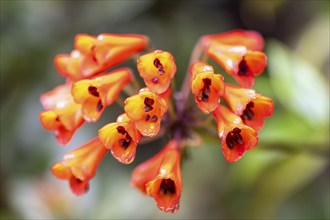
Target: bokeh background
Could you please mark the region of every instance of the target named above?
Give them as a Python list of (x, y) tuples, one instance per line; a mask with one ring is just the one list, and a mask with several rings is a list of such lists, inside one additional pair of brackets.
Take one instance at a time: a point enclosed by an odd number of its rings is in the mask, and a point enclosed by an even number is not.
[[(158, 218), (231, 219), (329, 219), (329, 1), (309, 1), (280, 0), (274, 1), (240, 1), (236, 0), (210, 1), (142, 1), (136, 0), (124, 1), (14, 1), (1, 0), (1, 138), (0, 203), (1, 219), (66, 219), (70, 218), (103, 219)], [(78, 33), (86, 33), (94, 35), (101, 33), (136, 33), (148, 35), (154, 48), (170, 51), (175, 57), (178, 68), (176, 83), (178, 88), (186, 71), (192, 49), (198, 38), (205, 34), (222, 32), (238, 28), (258, 30), (265, 38), (269, 64), (264, 74), (256, 79), (255, 90), (274, 99), (275, 109), (273, 117), (268, 119), (259, 136), (259, 143), (255, 150), (248, 152), (238, 163), (230, 164), (224, 160), (218, 139), (213, 135), (204, 136), (204, 143), (199, 147), (189, 149), (188, 159), (183, 162), (183, 189), (180, 210), (177, 214), (162, 213), (151, 198), (144, 196), (129, 185), (130, 175), (135, 166), (158, 151), (160, 143), (139, 146), (136, 160), (130, 165), (121, 165), (109, 154), (103, 161), (91, 183), (89, 194), (79, 198), (72, 194), (66, 182), (57, 180), (50, 175), (49, 168), (55, 162), (61, 159), (64, 153), (84, 143), (96, 135), (99, 128), (110, 121), (122, 111), (117, 106), (105, 111), (101, 119), (95, 124), (87, 124), (78, 131), (68, 146), (61, 148), (52, 135), (41, 127), (37, 116), (42, 110), (39, 100), (40, 94), (64, 82), (64, 78), (58, 75), (53, 64), (53, 57), (59, 53), (68, 53), (72, 50), (74, 36)], [(124, 65), (135, 68), (134, 63), (131, 59)]]

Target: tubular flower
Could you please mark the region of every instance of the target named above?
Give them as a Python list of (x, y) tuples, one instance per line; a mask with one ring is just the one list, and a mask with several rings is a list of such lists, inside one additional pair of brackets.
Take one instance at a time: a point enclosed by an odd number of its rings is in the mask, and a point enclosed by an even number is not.
[(70, 54), (61, 54), (56, 56), (54, 60), (55, 65), (59, 73), (65, 77), (75, 81), (87, 78), (104, 71), (109, 68), (121, 63), (126, 60), (131, 56), (143, 50), (148, 43), (148, 39), (145, 35), (127, 34), (101, 34), (96, 37), (85, 34), (78, 34), (75, 38), (74, 44), (75, 48)]
[(39, 118), (43, 127), (47, 130), (53, 131), (57, 141), (62, 145), (67, 144), (71, 139), (76, 130), (85, 122), (83, 118), (80, 109), (82, 107), (74, 102), (70, 92), (71, 88), (71, 84), (67, 83), (62, 85), (61, 85), (50, 91), (43, 94), (40, 99), (41, 103), (46, 111), (44, 111), (39, 114)]
[(176, 66), (175, 61), (172, 55), (168, 52), (160, 50), (155, 51), (144, 55), (139, 57), (137, 61), (137, 67), (141, 77), (143, 78), (146, 85), (151, 92), (158, 94), (165, 92), (168, 88), (171, 80), (174, 76), (176, 72)]
[(258, 32), (249, 30), (234, 30), (223, 33), (222, 33), (207, 35), (203, 36), (200, 41), (203, 45), (206, 49), (207, 48), (213, 43), (219, 43), (229, 45), (236, 45), (245, 46), (247, 49), (255, 51), (260, 51), (263, 49), (264, 45), (264, 41), (262, 37)]
[(179, 202), (181, 194), (182, 188), (182, 181), (180, 164), (180, 160), (181, 156), (178, 150), (178, 143), (174, 140), (172, 140), (157, 154), (148, 160), (144, 162), (134, 169), (132, 174), (131, 183), (134, 187), (138, 188), (141, 192), (148, 195), (152, 197), (156, 200), (158, 207), (162, 210), (166, 212), (176, 212), (179, 208)]
[(229, 110), (229, 109), (222, 105), (219, 105), (217, 109), (213, 113), (216, 120), (217, 128), (219, 137), (222, 141), (222, 151), (226, 160), (229, 162), (234, 162), (238, 160), (242, 157), (246, 150), (250, 150), (254, 148), (258, 141), (257, 132), (253, 129), (251, 127), (247, 126), (243, 123), (241, 118)]
[(224, 87), (223, 76), (219, 74), (215, 74), (212, 67), (203, 62), (197, 62), (193, 64), (190, 70), (191, 78), (191, 89), (200, 110), (206, 114), (212, 112), (217, 107), (220, 102), (220, 96), (222, 96), (224, 92)]
[(77, 195), (81, 195), (88, 191), (89, 187), (89, 180), (93, 178), (96, 172), (97, 167), (107, 152), (107, 149), (102, 146), (101, 142), (97, 139), (99, 138), (95, 138), (78, 148), (71, 151), (64, 156), (63, 160), (59, 162), (54, 164), (51, 169), (52, 174), (59, 179), (65, 180), (69, 180), (70, 187), (73, 193)]
[(264, 70), (267, 64), (267, 60), (266, 55), (262, 52), (256, 51), (252, 51), (243, 46), (230, 46), (228, 45), (215, 43), (211, 45), (207, 52), (208, 56), (215, 60), (222, 68), (236, 80), (239, 85), (245, 88), (251, 88), (254, 84), (254, 76), (260, 75)]
[(106, 148), (111, 150), (112, 155), (120, 162), (124, 164), (130, 164), (134, 160), (137, 146), (141, 138), (140, 132), (136, 129), (134, 121), (128, 118), (126, 114), (122, 114), (117, 118), (117, 122), (111, 123), (106, 125), (99, 130), (99, 138), (102, 143)]
[(129, 118), (135, 121), (136, 128), (139, 130), (142, 135), (152, 137), (158, 134), (162, 117), (165, 113), (167, 107), (161, 97), (156, 94), (149, 91), (149, 90), (145, 88), (140, 90), (139, 94), (130, 97), (125, 100), (125, 104), (124, 109), (126, 113)]
[[(124, 113), (118, 116), (116, 122), (106, 123), (98, 130), (98, 136), (80, 147), (67, 153), (62, 160), (52, 166), (51, 171), (55, 177), (68, 181), (72, 191), (79, 196), (83, 194), (89, 189), (89, 181), (94, 177), (97, 167), (106, 153), (110, 151), (115, 159), (122, 164), (132, 164), (136, 156), (137, 146), (156, 139), (166, 139), (166, 146), (153, 146), (160, 149), (158, 153), (135, 168), (130, 181), (132, 185), (155, 200), (159, 209), (165, 212), (178, 212), (182, 189), (181, 156), (191, 147), (200, 145), (203, 137), (207, 135), (204, 129), (214, 129), (222, 143), (222, 150), (225, 160), (232, 162), (239, 160), (247, 150), (253, 149), (258, 142), (258, 133), (263, 126), (265, 117), (270, 117), (275, 107), (272, 100), (255, 92), (252, 88), (254, 81), (254, 77), (262, 73), (267, 63), (265, 54), (260, 52), (265, 44), (260, 34), (254, 31), (236, 30), (224, 33), (201, 36), (191, 55), (189, 70), (184, 79), (180, 90), (176, 91), (174, 86), (169, 86), (177, 70), (175, 60), (171, 53), (161, 50), (150, 51), (151, 45), (145, 54), (136, 58), (137, 72), (124, 67), (106, 73), (107, 69), (112, 68), (145, 49), (149, 41), (146, 36), (131, 34), (102, 34), (95, 36), (84, 34), (76, 35), (73, 51), (69, 54), (60, 54), (55, 57), (55, 65), (60, 74), (66, 77), (66, 83), (41, 96), (41, 103), (46, 111), (40, 113), (40, 119), (43, 126), (48, 130), (54, 131), (57, 139), (61, 144), (66, 144), (78, 128), (85, 122), (96, 122), (107, 107), (111, 108), (114, 101), (122, 108)], [(207, 62), (208, 58), (214, 59), (230, 75), (238, 82), (239, 86), (227, 85), (223, 75), (215, 73), (214, 68)], [(212, 113), (216, 125), (210, 124), (212, 117), (203, 117), (198, 110), (206, 114)], [(143, 79), (144, 85), (140, 86), (138, 81), (134, 81), (138, 75)], [(228, 108), (220, 104), (222, 98), (226, 101)], [(196, 105), (190, 95), (194, 96)], [(125, 95), (125, 102), (121, 96)]]
[(240, 116), (244, 123), (245, 124), (251, 127), (258, 132), (260, 131), (264, 124), (264, 118), (269, 117), (273, 114), (274, 106), (273, 100), (269, 98), (255, 93), (255, 91), (251, 89), (240, 88), (226, 83), (225, 88), (225, 94), (224, 98), (232, 110), (236, 115)]
[(90, 122), (94, 122), (98, 120), (102, 113), (105, 107), (111, 105), (116, 99), (124, 86), (130, 82), (132, 78), (132, 74), (130, 68), (120, 68), (105, 75), (97, 77), (93, 79), (87, 79), (78, 81), (73, 84), (72, 89), (72, 94), (75, 102), (82, 105), (82, 114), (85, 120)]

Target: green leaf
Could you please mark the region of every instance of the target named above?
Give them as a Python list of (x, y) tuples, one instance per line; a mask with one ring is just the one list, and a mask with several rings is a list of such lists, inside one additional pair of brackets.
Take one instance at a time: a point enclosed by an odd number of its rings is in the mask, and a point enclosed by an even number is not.
[(302, 116), (314, 127), (324, 127), (328, 126), (329, 118), (329, 87), (319, 70), (312, 65), (306, 60), (303, 59), (289, 49), (285, 45), (275, 40), (273, 40), (268, 43), (267, 51), (269, 63), (269, 69), (271, 84), (273, 88), (274, 92), (278, 99), (284, 107)]

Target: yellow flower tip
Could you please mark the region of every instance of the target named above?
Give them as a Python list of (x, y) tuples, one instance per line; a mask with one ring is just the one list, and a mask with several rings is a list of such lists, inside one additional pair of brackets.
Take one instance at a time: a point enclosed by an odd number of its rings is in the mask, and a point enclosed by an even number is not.
[(137, 61), (137, 67), (141, 77), (143, 78), (145, 83), (150, 91), (155, 93), (160, 94), (164, 92), (168, 89), (171, 80), (174, 76), (176, 72), (176, 64), (173, 56), (168, 52), (160, 50), (155, 51), (144, 55), (139, 57)]

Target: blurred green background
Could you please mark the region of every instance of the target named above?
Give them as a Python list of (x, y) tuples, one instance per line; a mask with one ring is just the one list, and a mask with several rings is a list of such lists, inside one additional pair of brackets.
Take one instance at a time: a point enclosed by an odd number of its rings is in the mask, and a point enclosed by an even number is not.
[[(0, 200), (1, 219), (21, 218), (26, 219), (81, 218), (92, 219), (176, 218), (187, 219), (329, 219), (329, 25), (329, 1), (240, 1), (236, 0), (210, 1), (57, 1), (11, 1), (1, 0), (1, 137)], [(255, 150), (248, 152), (238, 163), (230, 164), (224, 160), (218, 139), (213, 136), (204, 137), (203, 146), (189, 149), (189, 158), (183, 162), (183, 191), (178, 214), (163, 214), (151, 198), (144, 196), (129, 185), (130, 175), (135, 166), (158, 151), (158, 144), (139, 146), (136, 160), (130, 165), (121, 165), (109, 154), (103, 161), (91, 183), (91, 188), (88, 194), (82, 197), (75, 197), (70, 191), (67, 182), (57, 180), (48, 172), (51, 165), (62, 158), (64, 153), (84, 143), (96, 135), (99, 128), (114, 119), (122, 110), (115, 107), (105, 111), (101, 119), (95, 124), (87, 124), (78, 131), (67, 147), (59, 147), (52, 134), (42, 129), (37, 115), (42, 110), (39, 100), (40, 94), (64, 82), (64, 78), (58, 75), (53, 64), (53, 57), (59, 53), (68, 53), (72, 50), (74, 36), (78, 33), (98, 34), (103, 33), (136, 33), (148, 35), (154, 48), (170, 51), (175, 57), (178, 66), (177, 87), (182, 80), (187, 68), (191, 51), (199, 37), (205, 34), (218, 33), (238, 28), (258, 30), (265, 38), (269, 64), (265, 73), (256, 79), (255, 90), (274, 99), (275, 111), (272, 118), (266, 119), (266, 123), (259, 136), (259, 143)], [(131, 59), (124, 65), (135, 68)]]

